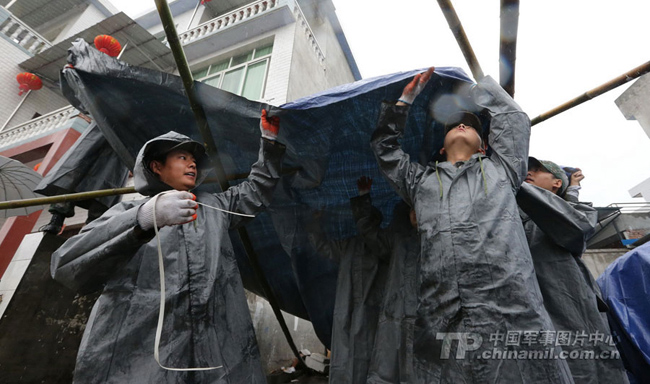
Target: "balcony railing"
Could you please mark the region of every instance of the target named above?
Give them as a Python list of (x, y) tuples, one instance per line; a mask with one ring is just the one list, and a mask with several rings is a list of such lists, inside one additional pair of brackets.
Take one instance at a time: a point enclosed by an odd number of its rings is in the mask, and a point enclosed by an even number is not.
[(76, 117), (80, 112), (72, 106), (68, 106), (29, 121), (23, 124), (10, 128), (0, 132), (0, 148), (5, 148), (21, 142), (28, 141), (36, 137), (50, 133), (63, 126), (72, 118)]
[(270, 11), (278, 6), (279, 0), (259, 0), (232, 11), (202, 24), (179, 35), (179, 39), (183, 45), (187, 44), (202, 37), (215, 33), (227, 27), (233, 26), (253, 17)]
[[(294, 15), (298, 24), (302, 29), (313, 50), (317, 56), (320, 63), (324, 66), (325, 56), (321, 48), (316, 39), (314, 34), (301, 9), (297, 2), (289, 0), (257, 0), (245, 6), (227, 13), (180, 34), (179, 39), (182, 45), (188, 44), (216, 33), (226, 28), (236, 25), (285, 5), (289, 8)], [(162, 43), (166, 43), (165, 39)]]
[(607, 206), (609, 208), (617, 208), (623, 213), (650, 213), (650, 202), (629, 202), (625, 203), (613, 203)]
[(6, 20), (0, 24), (0, 32), (6, 36), (12, 41), (34, 55), (52, 46), (52, 44), (35, 31), (21, 21), (8, 11), (2, 7), (0, 7), (0, 17), (4, 16)]

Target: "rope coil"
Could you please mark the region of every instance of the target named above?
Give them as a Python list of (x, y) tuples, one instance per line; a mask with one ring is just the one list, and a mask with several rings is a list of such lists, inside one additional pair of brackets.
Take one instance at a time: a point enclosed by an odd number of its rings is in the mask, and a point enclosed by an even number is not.
[[(182, 368), (175, 368), (163, 366), (160, 362), (159, 355), (159, 346), (161, 338), (164, 319), (165, 303), (166, 296), (165, 291), (165, 281), (164, 262), (156, 218), (156, 206), (158, 197), (167, 192), (163, 192), (153, 197), (153, 225), (157, 243), (160, 280), (160, 305), (159, 314), (155, 338), (154, 351), (154, 358), (160, 367), (166, 370), (173, 371), (205, 371), (223, 368), (223, 365), (212, 367)], [(211, 206), (198, 202), (196, 204), (223, 212), (236, 215), (248, 217), (255, 217), (254, 215), (237, 213)]]

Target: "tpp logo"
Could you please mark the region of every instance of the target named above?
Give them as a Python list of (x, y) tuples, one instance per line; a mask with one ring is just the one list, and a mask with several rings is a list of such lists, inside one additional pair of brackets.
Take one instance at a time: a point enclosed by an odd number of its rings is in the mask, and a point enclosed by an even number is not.
[(483, 340), (480, 334), (474, 333), (464, 333), (456, 332), (452, 333), (436, 333), (436, 340), (442, 340), (441, 354), (440, 359), (450, 359), (452, 344), (457, 344), (456, 359), (464, 359), (467, 352), (477, 350), (481, 345)]

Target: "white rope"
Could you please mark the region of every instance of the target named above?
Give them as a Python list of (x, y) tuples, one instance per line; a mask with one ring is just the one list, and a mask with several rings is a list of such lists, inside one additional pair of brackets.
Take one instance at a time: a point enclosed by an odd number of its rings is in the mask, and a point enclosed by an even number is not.
[(255, 217), (255, 215), (238, 213), (211, 206), (198, 202), (196, 202), (196, 203), (205, 207), (217, 210), (222, 212), (229, 213), (235, 215), (247, 217)]
[[(164, 192), (153, 197), (153, 224), (157, 242), (160, 279), (160, 298), (161, 298), (158, 322), (155, 339), (154, 352), (154, 357), (159, 366), (165, 370), (176, 371), (204, 371), (222, 368), (224, 366), (196, 368), (176, 368), (166, 367), (161, 364), (159, 358), (159, 347), (162, 331), (165, 307), (165, 284), (164, 263), (160, 240), (156, 220), (156, 210), (157, 198), (166, 192)], [(197, 203), (203, 205), (205, 204)]]

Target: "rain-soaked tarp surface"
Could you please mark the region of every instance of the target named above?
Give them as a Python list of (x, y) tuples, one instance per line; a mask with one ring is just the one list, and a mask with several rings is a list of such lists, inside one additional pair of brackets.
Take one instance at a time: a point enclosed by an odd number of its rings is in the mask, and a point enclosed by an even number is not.
[(638, 383), (646, 382), (650, 376), (650, 308), (649, 304), (650, 290), (650, 243), (646, 243), (620, 257), (611, 264), (597, 280), (602, 292), (603, 297), (609, 308), (608, 314), (611, 328), (614, 333), (618, 334), (617, 345), (627, 370), (633, 374)]
[[(323, 210), (322, 225), (330, 238), (343, 239), (357, 234), (348, 199), (357, 195), (356, 180), (363, 175), (374, 178), (372, 197), (374, 205), (383, 212), (385, 225), (390, 222), (394, 205), (400, 199), (380, 174), (369, 145), (370, 137), (375, 128), (381, 100), (396, 100), (404, 87), (422, 68), (346, 84), (278, 107), (252, 101), (202, 83), (195, 83), (195, 89), (204, 109), (227, 175), (246, 174), (257, 157), (259, 146), (259, 120), (263, 107), (280, 116), (281, 126), (278, 140), (288, 146), (283, 169), (299, 169), (283, 176), (270, 208), (246, 226), (264, 272), (283, 310), (311, 321), (319, 338), (329, 348), (338, 265), (313, 251), (304, 229), (314, 210)], [(75, 69), (67, 68), (62, 75), (62, 90), (74, 106), (91, 115), (117, 154), (132, 168), (137, 152), (147, 140), (172, 130), (202, 141), (199, 131), (179, 77), (147, 69), (129, 66), (95, 50), (82, 41), (77, 41), (70, 50), (68, 60)], [(442, 146), (443, 123), (448, 115), (460, 108), (473, 110), (481, 117), (485, 133), (489, 118), (478, 110), (467, 95), (472, 83), (460, 68), (440, 67), (412, 108), (402, 142), (403, 148), (414, 159), (426, 164)], [(234, 242), (244, 287), (258, 294), (263, 294), (241, 244)], [(218, 190), (217, 183), (203, 187)]]

